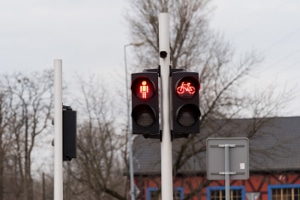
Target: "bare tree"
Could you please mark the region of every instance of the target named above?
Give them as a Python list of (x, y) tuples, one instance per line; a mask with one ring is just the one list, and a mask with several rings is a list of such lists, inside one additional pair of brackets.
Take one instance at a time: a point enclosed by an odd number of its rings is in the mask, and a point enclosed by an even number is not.
[(122, 171), (124, 167), (121, 163), (121, 154), (125, 144), (124, 137), (121, 133), (121, 129), (116, 124), (116, 117), (113, 113), (114, 108), (116, 108), (116, 105), (110, 98), (107, 91), (96, 82), (95, 77), (89, 82), (81, 81), (80, 85), (83, 98), (77, 98), (78, 108), (85, 115), (80, 115), (78, 124), (77, 153), (77, 157), (70, 167), (70, 174), (69, 179), (74, 180), (70, 189), (71, 191), (72, 199), (78, 198), (93, 199), (116, 199), (125, 200), (127, 193), (125, 189), (126, 185), (126, 179), (123, 175)]
[(8, 152), (9, 152), (12, 141), (12, 137), (8, 130), (9, 114), (8, 98), (8, 94), (5, 86), (1, 79), (0, 86), (0, 136), (0, 200), (6, 199), (5, 198), (4, 193), (7, 187), (6, 188), (4, 182), (8, 182), (5, 171), (7, 159)]
[(49, 123), (52, 106), (52, 94), (51, 90), (53, 85), (53, 79), (50, 71), (45, 71), (41, 73), (35, 73), (29, 76), (20, 73), (5, 77), (6, 90), (8, 97), (9, 120), (7, 126), (8, 126), (8, 130), (12, 136), (13, 142), (10, 148), (10, 153), (9, 157), (11, 166), (10, 170), (13, 175), (14, 185), (13, 192), (16, 199), (34, 199), (33, 190), (33, 183), (31, 167), (32, 165), (32, 152), (35, 146), (36, 137), (45, 131)]
[[(158, 14), (161, 12), (168, 12), (170, 15), (170, 53), (171, 63), (173, 68), (182, 68), (187, 69), (197, 67), (206, 62), (208, 56), (210, 56), (209, 49), (212, 48), (212, 41), (217, 39), (208, 28), (208, 23), (207, 18), (210, 11), (207, 0), (178, 1), (174, 0), (167, 1), (163, 0), (157, 0), (153, 1), (149, 0), (143, 1), (135, 0), (131, 0), (131, 6), (126, 16), (130, 29), (130, 34), (132, 41), (144, 40), (147, 44), (143, 45), (143, 50), (135, 53), (140, 58), (137, 62), (143, 67), (147, 66), (147, 69), (157, 63), (159, 47), (158, 39)], [(222, 49), (225, 43), (221, 43), (220, 49)]]

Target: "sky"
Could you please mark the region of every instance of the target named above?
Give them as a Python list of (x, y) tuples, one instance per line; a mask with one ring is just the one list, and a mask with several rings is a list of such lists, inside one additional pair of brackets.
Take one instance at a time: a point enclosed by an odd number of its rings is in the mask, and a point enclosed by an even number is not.
[(70, 74), (81, 71), (91, 73), (104, 69), (108, 71), (113, 68), (122, 67), (123, 63), (123, 46), (128, 42), (125, 31), (126, 30), (122, 16), (125, 1), (119, 0), (102, 1), (90, 0), (85, 1), (77, 0), (55, 1), (45, 0), (41, 1), (37, 0), (12, 0), (8, 1), (1, 1), (0, 6), (0, 66), (3, 73), (14, 71), (33, 71), (52, 67), (54, 59), (63, 59), (63, 73)]
[[(114, 79), (124, 78), (124, 45), (135, 41), (129, 41), (128, 28), (123, 17), (129, 1), (121, 0), (100, 1), (94, 0), (66, 0), (62, 1), (54, 0), (10, 0), (0, 2), (0, 67), (1, 73), (8, 73), (20, 71), (29, 72), (51, 68), (55, 59), (63, 59), (63, 77), (73, 78), (75, 74), (85, 75), (96, 74)], [(260, 70), (253, 78), (256, 87), (264, 86), (269, 82), (274, 81), (284, 88), (294, 88), (295, 100), (289, 104), (287, 110), (281, 113), (288, 115), (300, 115), (300, 92), (299, 88), (300, 82), (300, 22), (300, 0), (215, 0), (210, 3), (214, 8), (211, 18), (211, 28), (221, 33), (224, 37), (234, 48), (238, 54), (253, 50), (264, 57), (264, 61), (260, 66)], [(128, 53), (135, 47), (127, 47)]]
[(223, 34), (224, 38), (233, 46), (236, 53), (242, 54), (248, 51), (253, 51), (264, 58), (257, 71), (258, 72), (253, 78), (253, 84), (257, 89), (274, 81), (280, 89), (293, 90), (294, 100), (288, 104), (286, 110), (282, 111), (282, 115), (295, 116), (300, 116), (300, 62), (300, 1), (296, 0), (248, 0), (244, 1), (236, 0), (214, 0), (214, 11), (211, 23), (211, 27)]

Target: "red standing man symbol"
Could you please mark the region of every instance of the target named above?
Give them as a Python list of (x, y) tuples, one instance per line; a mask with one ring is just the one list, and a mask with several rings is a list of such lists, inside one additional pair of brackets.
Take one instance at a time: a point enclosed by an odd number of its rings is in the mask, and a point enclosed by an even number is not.
[(147, 98), (147, 95), (149, 91), (149, 86), (147, 85), (147, 81), (142, 81), (141, 85), (140, 86), (140, 93), (142, 94), (142, 98), (145, 99)]

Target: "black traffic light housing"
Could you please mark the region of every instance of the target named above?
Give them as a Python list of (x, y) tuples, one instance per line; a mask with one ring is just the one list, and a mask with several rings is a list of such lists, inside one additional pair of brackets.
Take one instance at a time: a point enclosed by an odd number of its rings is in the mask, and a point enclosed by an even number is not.
[(171, 81), (172, 115), (172, 132), (173, 138), (187, 137), (190, 134), (195, 133), (199, 133), (200, 129), (200, 117), (201, 115), (199, 107), (199, 91), (200, 87), (199, 78), (199, 74), (196, 72), (188, 72), (181, 70), (172, 70), (171, 73)]
[(145, 138), (160, 138), (159, 114), (159, 110), (158, 97), (159, 97), (158, 90), (158, 79), (159, 73), (155, 70), (144, 70), (144, 72), (138, 73), (133, 73), (131, 82), (132, 98), (132, 114), (131, 112), (132, 120), (132, 134), (143, 134)]
[(72, 110), (73, 109), (69, 106), (63, 106), (63, 132), (62, 130), (63, 136), (63, 161), (69, 161), (73, 158), (76, 158), (76, 134), (77, 130), (76, 126), (77, 122), (76, 111)]

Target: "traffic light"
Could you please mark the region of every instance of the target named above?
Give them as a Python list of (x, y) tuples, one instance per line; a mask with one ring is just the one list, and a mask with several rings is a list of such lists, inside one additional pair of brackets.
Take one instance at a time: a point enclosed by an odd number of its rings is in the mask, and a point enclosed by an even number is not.
[(132, 134), (142, 134), (146, 137), (158, 138), (160, 135), (159, 119), (158, 90), (158, 73), (150, 71), (144, 71), (144, 72), (132, 74), (132, 82), (131, 86), (132, 94)]
[(71, 107), (69, 106), (63, 106), (63, 151), (63, 161), (69, 161), (73, 158), (76, 158), (76, 131), (77, 133), (76, 124), (76, 111), (73, 111)]
[(191, 72), (181, 71), (173, 71), (171, 77), (171, 86), (172, 108), (172, 116), (173, 114), (172, 127), (173, 137), (185, 137), (189, 135), (187, 134), (194, 133), (199, 133), (200, 123), (200, 119), (199, 119), (201, 115), (199, 107), (199, 88), (200, 90), (199, 76), (197, 72)]

